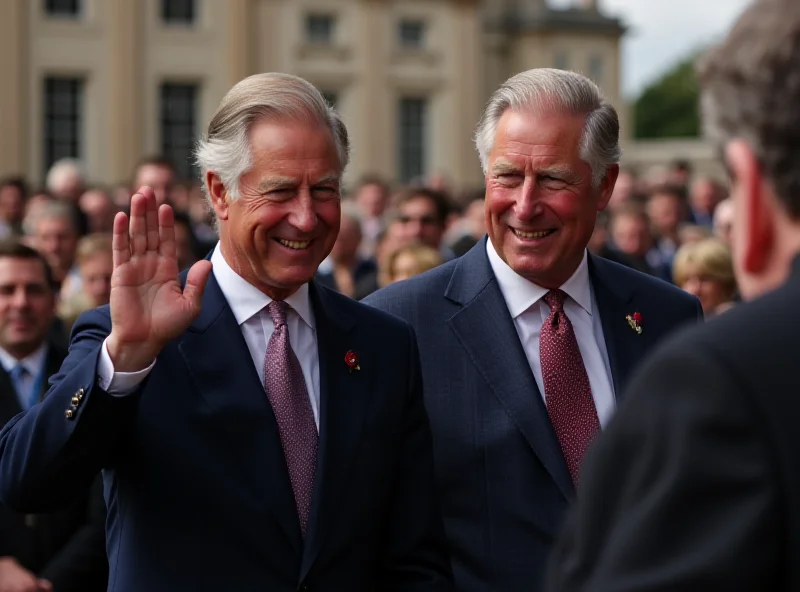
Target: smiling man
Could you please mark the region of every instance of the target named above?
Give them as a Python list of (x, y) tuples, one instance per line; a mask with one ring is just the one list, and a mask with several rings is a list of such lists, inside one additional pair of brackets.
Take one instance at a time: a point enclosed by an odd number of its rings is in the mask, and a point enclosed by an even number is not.
[(595, 226), (596, 214), (607, 206), (619, 170), (618, 117), (591, 81), (572, 72), (537, 68), (512, 77), (492, 96), (476, 131), (476, 142), (486, 181), (485, 215), (488, 237), (459, 259), (413, 279), (391, 285), (367, 298), (366, 302), (409, 321), (418, 333), (425, 399), (432, 426), (438, 494), (450, 547), (457, 590), (466, 592), (538, 590), (542, 584), (546, 558), (575, 489), (579, 467), (588, 446), (611, 417), (630, 372), (662, 337), (681, 324), (703, 318), (698, 301), (668, 284), (587, 253), (586, 248)]
[(152, 188), (144, 187), (132, 199), (130, 214), (118, 213), (113, 228), (114, 267), (110, 305), (85, 314), (75, 324), (70, 352), (43, 403), (14, 418), (0, 435), (0, 501), (22, 512), (59, 505), (103, 470), (108, 504), (109, 589), (116, 592), (207, 591), (451, 592), (452, 578), (440, 516), (435, 503), (431, 436), (423, 402), (416, 340), (409, 324), (315, 284), (312, 278), (333, 247), (340, 225), (340, 181), (348, 159), (348, 135), (340, 118), (308, 81), (282, 74), (259, 74), (241, 81), (224, 98), (197, 150), (209, 202), (217, 217), (220, 241), (210, 258), (196, 263), (179, 278), (172, 207), (158, 204)]

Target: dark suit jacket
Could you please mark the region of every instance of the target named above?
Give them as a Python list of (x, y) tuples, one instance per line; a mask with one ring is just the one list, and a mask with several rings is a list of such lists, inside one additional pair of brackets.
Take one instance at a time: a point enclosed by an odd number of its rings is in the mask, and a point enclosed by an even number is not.
[[(417, 334), (423, 368), (425, 399), (432, 426), (439, 498), (449, 539), (457, 590), (465, 592), (532, 592), (542, 586), (547, 555), (573, 492), (573, 486), (538, 388), (486, 253), (485, 239), (461, 258), (407, 281), (392, 284), (364, 301), (410, 321)], [(590, 275), (603, 326), (616, 393), (621, 393), (629, 373), (664, 335), (683, 322), (696, 322), (701, 314), (698, 301), (673, 286), (605, 260), (590, 255)], [(626, 322), (626, 315), (639, 311), (643, 316), (643, 334), (637, 334)]]
[[(53, 512), (42, 514), (22, 514), (0, 504), (0, 556), (12, 556), (24, 567), (41, 577), (50, 580), (58, 592), (98, 592), (106, 589), (107, 573), (104, 530), (105, 524), (105, 504), (102, 497), (102, 487), (98, 478), (92, 491), (83, 491)], [(0, 365), (0, 426), (5, 424), (22, 412), (10, 377)], [(46, 371), (49, 377), (58, 372), (67, 352), (51, 342), (45, 364)], [(46, 393), (47, 385), (43, 383), (41, 397)]]
[[(131, 396), (114, 398), (97, 386), (96, 367), (101, 345), (111, 327), (108, 307), (85, 313), (75, 325), (70, 353), (44, 402), (0, 431), (0, 499), (21, 511), (46, 510), (58, 506), (66, 496), (87, 486), (103, 467), (108, 515), (109, 590), (118, 592), (231, 591), (452, 591), (451, 575), (441, 521), (435, 502), (430, 432), (422, 397), (416, 341), (408, 324), (312, 283), (310, 290), (319, 346), (321, 417), (318, 469), (308, 534), (303, 541), (275, 418), (235, 318), (212, 274), (204, 294), (201, 313), (187, 331), (164, 348), (146, 382)], [(360, 370), (351, 372), (343, 359), (350, 349), (359, 357)], [(73, 396), (81, 399), (71, 420), (65, 416)]]
[(550, 591), (691, 591), (700, 590), (751, 591), (800, 590), (800, 398), (800, 373), (797, 368), (800, 340), (800, 256), (789, 281), (784, 287), (750, 304), (742, 304), (699, 327), (676, 336), (657, 351), (631, 382), (624, 406), (590, 453), (576, 507), (555, 554)]

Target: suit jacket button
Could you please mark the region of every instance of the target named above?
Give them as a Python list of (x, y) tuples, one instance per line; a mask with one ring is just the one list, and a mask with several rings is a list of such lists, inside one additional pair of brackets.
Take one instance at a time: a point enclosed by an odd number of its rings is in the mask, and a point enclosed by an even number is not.
[(72, 397), (71, 402), (73, 406), (78, 406), (81, 402), (81, 398), (76, 395)]
[(72, 419), (74, 416), (74, 411), (71, 409), (67, 409), (65, 413), (65, 417), (68, 419)]

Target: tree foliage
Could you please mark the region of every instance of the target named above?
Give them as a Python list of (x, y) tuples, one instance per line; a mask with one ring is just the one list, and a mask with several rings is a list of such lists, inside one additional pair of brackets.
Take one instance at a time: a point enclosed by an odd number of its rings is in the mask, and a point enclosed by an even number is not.
[(694, 67), (695, 54), (677, 64), (660, 78), (648, 86), (642, 93), (635, 103), (634, 119), (635, 137), (641, 139), (680, 138), (700, 136), (699, 89)]

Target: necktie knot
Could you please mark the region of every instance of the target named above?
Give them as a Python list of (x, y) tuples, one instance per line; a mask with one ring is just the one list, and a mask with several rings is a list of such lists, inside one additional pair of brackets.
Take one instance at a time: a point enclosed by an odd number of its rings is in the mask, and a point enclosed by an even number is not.
[(544, 298), (550, 308), (552, 313), (559, 313), (563, 311), (566, 294), (562, 290), (558, 289), (559, 290), (552, 290), (547, 293)]
[(274, 300), (268, 304), (267, 309), (275, 326), (276, 330), (283, 326), (285, 326), (287, 322), (287, 314), (289, 306), (286, 302)]
[(17, 365), (13, 367), (10, 374), (13, 380), (19, 381), (25, 378), (29, 374), (25, 366), (21, 364), (17, 364)]

